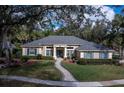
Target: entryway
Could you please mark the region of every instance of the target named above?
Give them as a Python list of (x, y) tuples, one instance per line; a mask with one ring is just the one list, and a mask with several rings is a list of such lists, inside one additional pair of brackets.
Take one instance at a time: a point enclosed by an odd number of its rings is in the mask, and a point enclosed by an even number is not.
[(63, 58), (64, 56), (64, 48), (58, 47), (57, 46), (56, 52), (56, 56), (59, 57)]

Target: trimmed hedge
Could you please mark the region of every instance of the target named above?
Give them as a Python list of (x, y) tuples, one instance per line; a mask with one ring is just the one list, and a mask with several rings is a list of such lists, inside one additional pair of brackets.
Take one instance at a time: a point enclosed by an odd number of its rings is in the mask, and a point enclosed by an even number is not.
[(26, 62), (32, 57), (30, 56), (22, 56), (21, 59), (22, 62)]
[(88, 64), (118, 64), (119, 62), (117, 60), (113, 59), (79, 59), (77, 62), (77, 64), (85, 65)]
[(22, 62), (26, 62), (30, 59), (34, 59), (43, 60), (53, 60), (55, 59), (51, 56), (46, 56), (39, 55), (35, 56), (22, 56), (21, 59)]
[(51, 56), (42, 56), (41, 59), (44, 60), (53, 60), (55, 59)]
[(38, 54), (36, 58), (38, 59), (42, 59), (42, 55), (40, 54)]

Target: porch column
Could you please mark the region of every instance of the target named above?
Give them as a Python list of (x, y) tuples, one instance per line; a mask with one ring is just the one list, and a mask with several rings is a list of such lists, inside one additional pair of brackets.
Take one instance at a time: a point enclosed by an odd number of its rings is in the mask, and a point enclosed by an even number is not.
[(44, 46), (44, 56), (46, 56), (46, 46)]
[(22, 48), (22, 55), (28, 55), (27, 50), (29, 48)]
[(64, 50), (64, 58), (67, 58), (67, 47), (65, 47)]
[(53, 56), (56, 60), (56, 47), (53, 47)]

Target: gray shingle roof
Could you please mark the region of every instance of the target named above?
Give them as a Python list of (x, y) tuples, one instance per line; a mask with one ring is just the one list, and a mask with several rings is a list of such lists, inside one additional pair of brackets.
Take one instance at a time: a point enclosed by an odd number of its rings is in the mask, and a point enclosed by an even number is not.
[(78, 50), (113, 50), (105, 46), (91, 42), (86, 43), (88, 44), (82, 45), (81, 46), (76, 49)]
[(74, 36), (50, 36), (37, 40), (33, 41), (29, 43), (27, 43), (21, 46), (24, 47), (38, 47), (43, 45), (47, 45), (60, 44), (75, 45), (80, 45), (80, 47), (76, 49), (79, 50), (109, 50), (109, 48), (107, 48), (101, 45), (96, 44), (92, 42), (89, 42), (87, 41)]
[(23, 45), (24, 46), (35, 46), (48, 45), (58, 44), (62, 44), (75, 45), (81, 45), (85, 43), (86, 43), (88, 42), (84, 40), (73, 36), (50, 36), (37, 40), (31, 42)]

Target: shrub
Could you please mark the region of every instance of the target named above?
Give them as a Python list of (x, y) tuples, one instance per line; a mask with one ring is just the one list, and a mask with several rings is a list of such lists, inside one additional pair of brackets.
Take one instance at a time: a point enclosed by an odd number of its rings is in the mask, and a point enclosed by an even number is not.
[(44, 66), (54, 65), (54, 63), (49, 61), (48, 61), (44, 62), (43, 61), (42, 66)]
[(21, 59), (22, 62), (27, 62), (30, 58), (30, 56), (22, 56)]
[(28, 65), (32, 65), (38, 62), (30, 61), (28, 61), (24, 64)]
[(117, 60), (111, 59), (79, 59), (77, 62), (77, 64), (83, 64), (81, 65), (92, 64), (117, 64), (119, 62)]
[(15, 58), (20, 58), (22, 54), (22, 49), (20, 48), (16, 48), (13, 50), (13, 54), (12, 57)]
[(43, 56), (40, 54), (36, 55), (38, 56), (22, 56), (21, 59), (22, 62), (26, 62), (30, 59), (35, 59), (48, 60), (53, 60), (55, 59), (51, 56)]
[(36, 58), (38, 59), (42, 59), (42, 55), (40, 54), (38, 54)]
[(5, 58), (0, 58), (0, 64), (6, 63), (5, 62)]
[(42, 56), (41, 59), (44, 60), (52, 60), (55, 59), (51, 56)]
[(16, 59), (13, 59), (10, 65), (10, 67), (16, 67), (21, 66), (21, 64), (20, 60)]
[(120, 59), (120, 56), (118, 55), (113, 55), (112, 58), (115, 59)]

